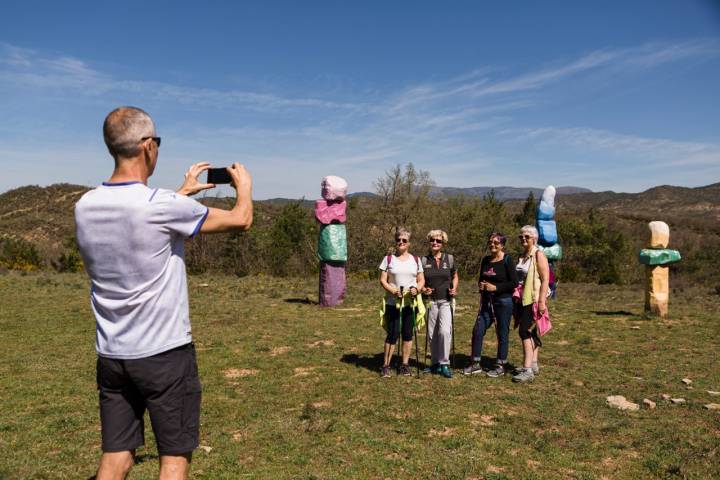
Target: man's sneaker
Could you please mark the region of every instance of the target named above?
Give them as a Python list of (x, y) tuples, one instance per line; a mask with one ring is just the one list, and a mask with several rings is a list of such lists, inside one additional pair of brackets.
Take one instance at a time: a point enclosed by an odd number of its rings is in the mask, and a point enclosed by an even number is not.
[(463, 370), (463, 374), (466, 375), (471, 375), (476, 374), (483, 373), (483, 370), (480, 362), (473, 362), (465, 368)]
[(434, 364), (429, 367), (428, 367), (423, 370), (423, 373), (430, 374), (435, 374), (439, 373), (440, 369), (440, 365), (438, 364)]
[(440, 366), (440, 373), (443, 377), (448, 378), (452, 378), (452, 371), (449, 367), (449, 366), (444, 364)]
[(514, 376), (513, 375), (512, 381), (518, 383), (524, 383), (533, 381), (535, 376), (531, 368), (524, 368), (521, 372)]
[(398, 375), (405, 376), (412, 376), (411, 369), (410, 371), (409, 365), (405, 364), (403, 364), (399, 367), (398, 371)]
[(537, 376), (539, 375), (540, 369), (538, 362), (533, 362), (531, 367), (534, 375)]
[(489, 377), (496, 378), (504, 375), (505, 374), (505, 370), (504, 365), (500, 364), (496, 364), (492, 369), (486, 372), (487, 376)]
[(387, 378), (391, 377), (391, 373), (390, 368), (389, 366), (383, 366), (381, 369), (381, 377), (383, 378)]

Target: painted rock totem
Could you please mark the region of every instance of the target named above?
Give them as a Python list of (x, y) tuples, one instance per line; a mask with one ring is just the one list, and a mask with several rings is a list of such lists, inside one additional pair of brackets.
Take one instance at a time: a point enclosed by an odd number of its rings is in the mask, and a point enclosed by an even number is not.
[(344, 299), (346, 288), (346, 272), (345, 268), (347, 260), (346, 203), (345, 198), (347, 194), (347, 183), (344, 179), (334, 176), (327, 176), (322, 179), (321, 188), (322, 199), (316, 200), (315, 209), (315, 216), (320, 225), (320, 229), (317, 252), (320, 263), (319, 284), (319, 306), (331, 307), (341, 304)]
[(639, 254), (639, 262), (646, 266), (645, 295), (645, 311), (660, 317), (667, 317), (669, 297), (669, 265), (682, 260), (679, 251), (668, 249), (669, 239), (669, 226), (663, 221), (652, 221), (648, 225), (650, 233), (648, 248), (641, 250)]
[(555, 202), (556, 190), (554, 186), (550, 185), (545, 188), (536, 212), (536, 225), (539, 235), (539, 247), (544, 253), (548, 260), (550, 268), (550, 293), (554, 299), (557, 289), (556, 272), (556, 262), (562, 259), (562, 249), (558, 241), (557, 225), (555, 219)]

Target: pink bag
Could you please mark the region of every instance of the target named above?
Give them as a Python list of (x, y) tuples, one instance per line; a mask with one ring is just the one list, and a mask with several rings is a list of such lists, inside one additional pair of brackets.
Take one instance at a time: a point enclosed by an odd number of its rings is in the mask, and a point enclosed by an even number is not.
[(547, 305), (545, 310), (541, 315), (539, 312), (539, 308), (538, 303), (533, 303), (533, 317), (537, 326), (538, 332), (540, 336), (544, 335), (552, 329), (552, 325), (550, 320), (549, 311)]
[(318, 222), (325, 225), (333, 223), (346, 223), (346, 209), (347, 203), (343, 200), (337, 201), (331, 201), (320, 199), (321, 200), (316, 200), (314, 213)]
[(321, 195), (324, 200), (343, 200), (347, 194), (348, 184), (343, 178), (331, 175), (323, 178), (321, 184)]

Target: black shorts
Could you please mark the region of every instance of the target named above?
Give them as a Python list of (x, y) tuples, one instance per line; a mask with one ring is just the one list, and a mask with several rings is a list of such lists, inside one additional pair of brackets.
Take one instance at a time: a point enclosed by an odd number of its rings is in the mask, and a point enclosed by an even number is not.
[(159, 455), (178, 455), (192, 452), (199, 444), (199, 425), (201, 394), (194, 344), (188, 344), (147, 358), (128, 360), (112, 359), (99, 356), (97, 360), (97, 375), (102, 433), (102, 451), (109, 452), (133, 450), (144, 444), (144, 428), (143, 415), (147, 408), (155, 437)]
[(536, 348), (543, 345), (539, 336), (537, 327), (533, 313), (533, 304), (525, 306), (520, 305), (519, 335), (522, 340), (532, 339)]

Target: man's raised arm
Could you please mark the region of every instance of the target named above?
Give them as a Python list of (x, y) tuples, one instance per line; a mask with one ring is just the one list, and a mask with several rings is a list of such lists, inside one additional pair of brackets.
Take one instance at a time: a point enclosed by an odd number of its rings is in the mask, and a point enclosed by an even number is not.
[(226, 210), (215, 208), (209, 208), (208, 216), (200, 230), (201, 233), (216, 233), (234, 230), (248, 230), (252, 224), (253, 218), (252, 191), (252, 180), (251, 176), (244, 166), (238, 163), (235, 163), (227, 169), (232, 178), (232, 185), (236, 191), (236, 202), (234, 207), (230, 210)]

